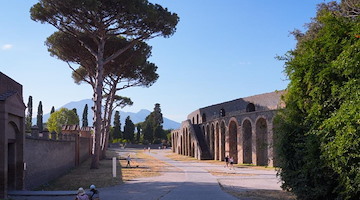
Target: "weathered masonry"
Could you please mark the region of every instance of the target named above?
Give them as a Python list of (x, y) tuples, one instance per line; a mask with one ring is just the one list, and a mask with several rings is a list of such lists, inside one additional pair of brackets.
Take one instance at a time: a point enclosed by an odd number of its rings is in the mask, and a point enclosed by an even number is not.
[(211, 159), (223, 161), (226, 155), (233, 157), (235, 163), (250, 164), (266, 166), (274, 166), (273, 135), (273, 119), (277, 110), (284, 108), (284, 105), (281, 100), (281, 96), (285, 91), (277, 91), (275, 92), (267, 93), (234, 100), (198, 109), (188, 115), (187, 120), (182, 122), (180, 129), (173, 130), (171, 134), (172, 138), (172, 151), (176, 153), (197, 158), (198, 159)]
[(26, 105), (23, 102), (22, 85), (11, 79), (11, 78), (0, 72), (0, 199), (7, 197), (7, 190), (21, 189), (23, 188), (24, 170), (24, 155), (23, 157), (25, 136), (24, 132), (25, 126), (24, 122)]
[(55, 132), (50, 133), (46, 130), (40, 132), (36, 126), (32, 127), (31, 133), (25, 133), (25, 111), (26, 107), (23, 101), (23, 94), (22, 85), (0, 72), (0, 199), (7, 199), (9, 192), (14, 190), (33, 189), (54, 179), (66, 173), (68, 170), (77, 166), (82, 162), (89, 158), (92, 153), (93, 147), (93, 137), (90, 133), (91, 127), (84, 127), (80, 128), (78, 125), (70, 126), (63, 126), (62, 133), (56, 134)]

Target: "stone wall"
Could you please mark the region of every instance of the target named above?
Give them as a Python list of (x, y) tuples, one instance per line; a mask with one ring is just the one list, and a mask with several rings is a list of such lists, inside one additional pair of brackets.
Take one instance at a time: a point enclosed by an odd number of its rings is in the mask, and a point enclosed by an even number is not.
[(23, 154), (23, 146), (25, 138), (24, 132), (25, 126), (24, 120), (25, 116), (25, 104), (23, 103), (22, 90), (22, 85), (11, 79), (11, 78), (0, 72), (0, 199), (6, 198), (8, 190), (23, 189), (23, 177), (24, 179), (23, 166), (24, 161)]
[(79, 137), (79, 162), (81, 163), (88, 159), (91, 154), (92, 144), (91, 140), (93, 139), (91, 138), (83, 137)]
[[(180, 129), (172, 131), (172, 150), (176, 153), (201, 159), (205, 159), (224, 160), (226, 155), (233, 157), (235, 163), (260, 165), (263, 166), (276, 166), (275, 162), (273, 144), (273, 119), (277, 111), (285, 106), (281, 99), (285, 91), (274, 91), (276, 92), (267, 93), (233, 100), (197, 109), (188, 115), (187, 120), (182, 123)], [(200, 142), (205, 144), (199, 146)]]
[(25, 159), (26, 166), (25, 175), (25, 190), (33, 189), (58, 177), (62, 175), (75, 166), (75, 141), (61, 141), (40, 139), (26, 138), (24, 155)]
[(61, 134), (57, 135), (54, 133), (50, 134), (47, 132), (38, 133), (36, 129), (26, 136), (24, 151), (24, 158), (26, 167), (25, 172), (25, 188), (23, 189), (30, 190), (34, 189), (59, 177), (89, 158), (91, 154), (92, 138), (85, 137), (81, 137), (77, 134)]

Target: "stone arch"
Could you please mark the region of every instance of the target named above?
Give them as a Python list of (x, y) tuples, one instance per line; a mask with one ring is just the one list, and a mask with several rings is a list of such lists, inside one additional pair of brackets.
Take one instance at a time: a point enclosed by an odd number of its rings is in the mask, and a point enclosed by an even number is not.
[(246, 164), (252, 164), (252, 127), (251, 122), (249, 119), (245, 119), (242, 124), (243, 142), (242, 146), (243, 148), (243, 163)]
[(206, 125), (206, 140), (207, 144), (210, 144), (210, 129), (209, 125)]
[(267, 131), (268, 133), (268, 127), (267, 123), (265, 119), (261, 117), (256, 122), (256, 164), (258, 165), (267, 166), (268, 164), (268, 136)]
[(220, 142), (219, 131), (219, 123), (216, 123), (215, 128), (215, 153), (214, 158), (215, 160), (219, 160), (219, 153), (220, 145), (219, 147)]
[(253, 103), (249, 103), (246, 108), (246, 112), (254, 112), (255, 110), (255, 105)]
[(195, 145), (196, 144), (192, 143), (191, 148), (191, 152), (190, 156), (195, 157)]
[(234, 161), (234, 163), (237, 163), (238, 161), (238, 157), (237, 152), (238, 154), (237, 143), (237, 132), (238, 134), (237, 128), (238, 126), (236, 120), (231, 120), (229, 123), (229, 157), (233, 157)]
[(199, 114), (197, 114), (196, 117), (196, 124), (199, 124)]
[(188, 130), (187, 128), (187, 140), (188, 138), (187, 143), (187, 155), (189, 155), (190, 157), (191, 153), (191, 134)]
[(210, 131), (210, 151), (213, 158), (214, 158), (215, 152), (215, 131), (214, 124), (211, 124)]
[(225, 123), (223, 120), (220, 125), (220, 160), (223, 161), (225, 157), (225, 136), (226, 130)]
[(188, 144), (189, 146), (188, 141), (188, 130), (189, 129), (185, 128), (184, 139), (184, 155), (188, 155)]
[(184, 148), (183, 139), (183, 135), (181, 135), (180, 138), (180, 154), (183, 155), (184, 155), (184, 150), (183, 152)]

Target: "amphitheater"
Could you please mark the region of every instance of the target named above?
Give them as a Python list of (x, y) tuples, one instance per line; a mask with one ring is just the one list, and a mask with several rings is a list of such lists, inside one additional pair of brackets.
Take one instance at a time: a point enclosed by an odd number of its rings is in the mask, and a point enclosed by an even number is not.
[(197, 109), (188, 115), (187, 120), (183, 121), (180, 128), (171, 132), (172, 148), (173, 153), (194, 157), (200, 160), (211, 159), (223, 161), (226, 155), (234, 158), (234, 163), (249, 164), (272, 167), (276, 165), (276, 158), (274, 158), (273, 135), (273, 123), (274, 117), (277, 111), (285, 106), (281, 99), (285, 91), (274, 91), (276, 92), (267, 93), (233, 100)]

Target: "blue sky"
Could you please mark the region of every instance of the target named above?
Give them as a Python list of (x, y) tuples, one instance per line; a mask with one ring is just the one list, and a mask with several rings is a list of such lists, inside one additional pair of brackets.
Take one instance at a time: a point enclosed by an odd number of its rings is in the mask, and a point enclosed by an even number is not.
[[(178, 122), (185, 120), (188, 114), (199, 108), (243, 97), (285, 89), (288, 83), (283, 72), (283, 62), (276, 60), (275, 56), (284, 54), (295, 47), (296, 42), (290, 32), (296, 29), (305, 30), (304, 25), (310, 22), (316, 13), (316, 4), (330, 1), (318, 0), (299, 1), (293, 0), (178, 0), (150, 0), (150, 2), (157, 3), (178, 14), (180, 18), (176, 33), (171, 38), (156, 38), (147, 42), (153, 47), (150, 61), (155, 63), (158, 67), (159, 80), (149, 88), (131, 88), (121, 91), (119, 95), (130, 97), (135, 104), (122, 110), (136, 112), (142, 109), (153, 110), (155, 103), (160, 103), (163, 115)], [(12, 0), (3, 2), (0, 8), (0, 71), (22, 84), (23, 88), (24, 103), (27, 104), (29, 95), (33, 97), (34, 116), (36, 115), (38, 103), (42, 101), (44, 113), (48, 113), (53, 105), (56, 109), (69, 102), (92, 98), (92, 91), (89, 85), (76, 85), (71, 78), (71, 71), (65, 63), (49, 55), (44, 42), (55, 30), (51, 25), (35, 22), (30, 19), (29, 8), (38, 1), (34, 0)]]

